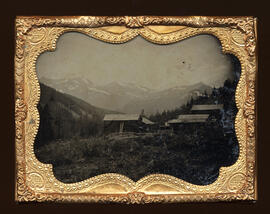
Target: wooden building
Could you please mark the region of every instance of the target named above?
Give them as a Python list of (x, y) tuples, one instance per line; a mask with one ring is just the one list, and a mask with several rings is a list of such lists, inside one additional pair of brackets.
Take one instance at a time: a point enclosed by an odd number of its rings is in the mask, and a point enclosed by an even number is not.
[(198, 127), (198, 125), (204, 125), (204, 123), (206, 123), (209, 117), (209, 114), (187, 114), (183, 115), (179, 115), (177, 119), (173, 119), (168, 121), (168, 123), (172, 128), (175, 131), (179, 131), (182, 129), (187, 128)]
[(106, 114), (103, 120), (104, 122), (104, 132), (105, 134), (112, 133), (134, 132), (146, 132), (151, 130), (151, 128), (154, 124), (154, 123), (140, 114)]
[(214, 104), (208, 105), (210, 104), (206, 104), (204, 105), (193, 105), (191, 109), (191, 113), (194, 114), (209, 114), (209, 121), (211, 121), (213, 122), (219, 119), (221, 119), (221, 111), (223, 111), (223, 104)]
[(223, 108), (223, 104), (205, 104), (203, 105), (193, 105), (191, 109), (191, 112), (194, 113), (205, 113), (205, 114), (213, 112), (222, 110)]

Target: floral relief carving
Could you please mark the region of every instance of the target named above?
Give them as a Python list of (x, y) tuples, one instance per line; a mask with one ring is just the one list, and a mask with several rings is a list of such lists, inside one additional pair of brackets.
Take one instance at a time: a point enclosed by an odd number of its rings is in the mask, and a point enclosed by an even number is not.
[[(16, 154), (16, 168), (17, 172), (16, 183), (16, 200), (21, 201), (70, 201), (140, 203), (163, 202), (208, 201), (231, 200), (252, 200), (256, 199), (255, 184), (255, 104), (256, 42), (254, 18), (250, 17), (229, 18), (223, 17), (151, 17), (144, 16), (132, 17), (83, 17), (58, 17), (54, 18), (42, 17), (21, 17), (16, 19), (16, 44), (15, 67), (15, 94)], [(212, 184), (204, 186), (193, 185), (175, 177), (161, 174), (155, 174), (147, 176), (135, 182), (125, 176), (111, 173), (101, 175), (73, 184), (66, 184), (59, 181), (54, 177), (51, 165), (40, 163), (36, 158), (33, 151), (34, 139), (38, 129), (39, 121), (39, 115), (36, 107), (39, 100), (40, 91), (35, 69), (35, 64), (38, 56), (43, 52), (56, 49), (56, 41), (64, 32), (77, 31), (106, 42), (115, 43), (121, 43), (126, 42), (139, 35), (152, 42), (159, 44), (167, 44), (179, 41), (192, 36), (205, 33), (214, 35), (220, 40), (224, 53), (230, 53), (236, 55), (240, 61), (242, 70), (236, 93), (236, 100), (238, 111), (235, 122), (236, 133), (240, 147), (240, 155), (235, 164), (229, 167), (221, 167), (218, 179)], [(112, 183), (119, 185), (126, 189), (126, 194), (100, 194), (91, 192), (94, 188)], [(183, 25), (188, 27), (181, 30), (169, 33), (155, 32), (148, 28), (147, 25)], [(152, 195), (144, 192), (146, 188), (150, 188), (154, 184), (172, 188), (175, 193), (167, 194), (157, 193)], [(118, 34), (106, 31), (98, 27), (120, 25), (128, 27), (126, 31)]]

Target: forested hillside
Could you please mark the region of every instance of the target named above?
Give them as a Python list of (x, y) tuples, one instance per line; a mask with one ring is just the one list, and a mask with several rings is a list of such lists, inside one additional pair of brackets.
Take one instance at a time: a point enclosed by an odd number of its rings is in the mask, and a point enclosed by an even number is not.
[(93, 106), (77, 98), (70, 95), (61, 93), (43, 84), (40, 84), (41, 90), (41, 97), (38, 106), (40, 117), (40, 122), (38, 134), (37, 134), (35, 146), (39, 147), (51, 141), (59, 139), (69, 139), (75, 137), (87, 138), (91, 136), (97, 136), (101, 134), (103, 126), (102, 120), (105, 113), (112, 113), (112, 111), (106, 110), (99, 108)]

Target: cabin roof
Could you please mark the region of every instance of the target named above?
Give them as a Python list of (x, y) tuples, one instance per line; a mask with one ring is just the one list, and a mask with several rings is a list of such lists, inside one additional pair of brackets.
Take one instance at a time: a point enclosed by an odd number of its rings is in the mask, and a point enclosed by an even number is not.
[(185, 115), (179, 115), (177, 119), (169, 120), (168, 122), (169, 124), (180, 123), (199, 123), (206, 122), (207, 118), (208, 120), (209, 114), (187, 114)]
[(191, 110), (193, 111), (197, 111), (212, 110), (219, 110), (223, 108), (223, 104), (213, 104), (211, 105), (193, 105)]
[(140, 116), (139, 114), (106, 114), (103, 120), (106, 121), (135, 121), (139, 120)]
[(155, 123), (153, 122), (148, 119), (144, 117), (142, 117), (142, 122), (149, 125), (153, 125)]

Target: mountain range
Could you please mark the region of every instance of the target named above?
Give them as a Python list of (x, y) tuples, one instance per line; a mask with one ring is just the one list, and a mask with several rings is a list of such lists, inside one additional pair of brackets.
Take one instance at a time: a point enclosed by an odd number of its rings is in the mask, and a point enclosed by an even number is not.
[(170, 110), (178, 107), (184, 104), (192, 97), (196, 97), (205, 92), (210, 94), (213, 88), (201, 82), (199, 82), (193, 85), (174, 87), (164, 90), (155, 90), (129, 83), (116, 82), (116, 81), (103, 85), (96, 85), (89, 79), (79, 77), (71, 79), (49, 79), (44, 77), (40, 78), (40, 82), (55, 89), (60, 92), (71, 95), (83, 100), (92, 105), (101, 108), (124, 113), (140, 113), (144, 109), (145, 114), (152, 114), (157, 112), (161, 112), (165, 110)]

